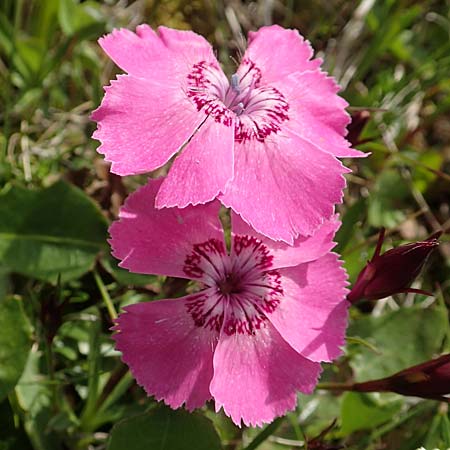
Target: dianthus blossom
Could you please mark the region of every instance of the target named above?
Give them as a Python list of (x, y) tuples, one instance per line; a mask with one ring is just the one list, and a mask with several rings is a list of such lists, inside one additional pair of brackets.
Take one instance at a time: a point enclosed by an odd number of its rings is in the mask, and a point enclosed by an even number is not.
[(292, 246), (270, 240), (254, 231), (237, 214), (231, 213), (231, 243), (228, 251), (219, 217), (220, 202), (194, 207), (157, 209), (152, 206), (164, 180), (153, 180), (128, 198), (120, 213), (120, 219), (110, 227), (112, 254), (121, 260), (120, 266), (138, 273), (157, 274), (193, 280), (192, 293), (180, 298), (140, 303), (127, 306), (117, 320), (114, 338), (125, 362), (138, 382), (150, 394), (174, 408), (184, 405), (190, 410), (201, 406), (210, 399), (214, 399), (217, 412), (222, 408), (236, 424), (260, 425), (296, 407), (296, 392), (312, 393), (321, 370), (320, 362), (332, 360), (341, 354), (347, 320), (346, 275), (336, 254), (329, 252), (334, 245), (332, 240), (339, 223), (335, 216), (321, 225), (313, 236), (297, 238)]
[(339, 88), (333, 79), (320, 70), (321, 59), (312, 59), (312, 47), (297, 31), (271, 26), (249, 33), (248, 47), (235, 73), (226, 78), (209, 43), (202, 37), (192, 32), (159, 27), (157, 33), (147, 25), (139, 25), (134, 33), (125, 29), (115, 30), (99, 40), (100, 45), (118, 66), (126, 72), (105, 88), (106, 93), (101, 105), (91, 116), (99, 125), (94, 137), (102, 142), (99, 151), (112, 163), (111, 170), (118, 175), (129, 175), (154, 171), (177, 155), (156, 197), (156, 208), (203, 204), (216, 198), (236, 212), (257, 231), (275, 240), (281, 240), (291, 244), (298, 235), (309, 236), (325, 220), (332, 216), (335, 204), (341, 201), (345, 181), (343, 174), (348, 171), (336, 157), (363, 156), (361, 152), (352, 149), (345, 137), (349, 117), (345, 110), (347, 103), (337, 95)]

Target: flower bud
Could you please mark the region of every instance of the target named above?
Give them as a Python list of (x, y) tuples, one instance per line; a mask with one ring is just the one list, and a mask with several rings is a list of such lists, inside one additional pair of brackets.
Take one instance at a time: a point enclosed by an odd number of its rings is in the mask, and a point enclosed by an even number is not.
[(377, 380), (353, 384), (353, 390), (361, 392), (394, 392), (403, 395), (442, 400), (448, 402), (448, 398), (442, 397), (450, 393), (450, 354), (445, 354), (440, 357), (403, 370), (389, 377)]
[(385, 230), (382, 228), (375, 252), (372, 258), (363, 269), (358, 276), (357, 280), (347, 298), (349, 302), (354, 303), (362, 299), (375, 300), (399, 293), (414, 292), (428, 295), (432, 294), (422, 290), (409, 288), (410, 285), (418, 275), (423, 267), (429, 255), (435, 247), (439, 245), (438, 239), (442, 232), (437, 232), (424, 241), (417, 242), (399, 246), (388, 251), (383, 254), (380, 253), (384, 237)]

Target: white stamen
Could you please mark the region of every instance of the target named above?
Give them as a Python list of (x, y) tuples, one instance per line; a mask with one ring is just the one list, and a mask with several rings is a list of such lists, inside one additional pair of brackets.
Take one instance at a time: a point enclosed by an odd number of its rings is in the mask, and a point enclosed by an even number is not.
[(240, 92), (239, 81), (239, 77), (237, 73), (236, 73), (231, 76), (231, 86), (234, 91), (239, 94)]

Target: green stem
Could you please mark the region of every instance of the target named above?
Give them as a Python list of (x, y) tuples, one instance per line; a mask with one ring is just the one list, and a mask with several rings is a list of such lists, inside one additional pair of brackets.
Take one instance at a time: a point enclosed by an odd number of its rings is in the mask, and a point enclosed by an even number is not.
[(100, 344), (100, 322), (98, 320), (92, 322), (89, 343), (88, 366), (88, 392), (85, 406), (80, 418), (80, 427), (83, 431), (92, 429), (90, 426), (96, 414), (96, 408), (99, 392), (99, 368), (100, 350), (99, 352)]
[(328, 390), (343, 392), (346, 391), (351, 391), (355, 390), (355, 384), (350, 382), (346, 383), (334, 382), (321, 382), (323, 383), (318, 383), (316, 387), (317, 389)]
[(280, 417), (276, 419), (259, 433), (248, 446), (247, 446), (242, 450), (254, 450), (276, 431), (276, 429), (280, 426), (284, 419), (284, 417)]
[(96, 283), (109, 314), (112, 321), (114, 322), (117, 317), (118, 316), (108, 292), (101, 278), (95, 268), (93, 272)]
[(54, 408), (56, 412), (61, 411), (61, 399), (59, 395), (59, 384), (55, 378), (54, 363), (54, 358), (52, 346), (51, 342), (46, 341), (44, 345), (44, 351), (47, 369), (47, 372), (50, 383)]
[(290, 422), (296, 436), (296, 439), (300, 440), (304, 440), (304, 436), (297, 419), (298, 419), (297, 414), (294, 412), (286, 414), (289, 421)]
[(117, 401), (128, 389), (134, 382), (134, 378), (132, 376), (130, 372), (126, 372), (123, 377), (119, 380), (108, 396), (104, 401), (99, 408), (98, 412), (100, 413), (105, 411), (109, 407)]
[(377, 429), (371, 433), (370, 441), (376, 440), (380, 438), (385, 434), (391, 431), (396, 428), (403, 423), (407, 421), (420, 414), (421, 415), (435, 406), (429, 402), (425, 402), (418, 404), (416, 408), (410, 410), (403, 416), (399, 418), (393, 420), (389, 422), (385, 425)]
[(371, 147), (371, 151), (378, 151), (398, 158), (402, 160), (406, 163), (419, 167), (432, 173), (435, 175), (448, 181), (450, 181), (450, 175), (449, 175), (442, 171), (431, 167), (406, 155), (401, 152), (396, 152), (394, 153), (388, 149), (384, 148), (376, 147)]

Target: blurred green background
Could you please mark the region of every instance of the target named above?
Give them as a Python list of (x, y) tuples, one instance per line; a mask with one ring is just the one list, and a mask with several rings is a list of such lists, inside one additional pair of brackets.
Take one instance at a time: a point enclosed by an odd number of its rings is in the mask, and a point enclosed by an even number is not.
[[(214, 45), (221, 63), (230, 74), (243, 48), (247, 32), (271, 22), (297, 29), (312, 42), (317, 55), (324, 59), (324, 67), (336, 77), (355, 117), (363, 110), (370, 110), (370, 120), (356, 139), (358, 148), (372, 153), (368, 159), (346, 162), (352, 169), (344, 204), (339, 207), (344, 223), (336, 238), (352, 282), (373, 252), (379, 226), (388, 228), (385, 248), (427, 237), (433, 231), (450, 228), (450, 5), (448, 1), (366, 0), (266, 1), (152, 1), (0, 0), (0, 450), (126, 449), (195, 450), (276, 450), (302, 448), (337, 418), (335, 425), (309, 448), (389, 449), (450, 448), (450, 424), (447, 404), (388, 394), (333, 393), (319, 387), (313, 396), (299, 396), (298, 409), (264, 429), (237, 428), (222, 414), (215, 414), (211, 405), (192, 415), (165, 409), (146, 397), (122, 364), (109, 336), (115, 311), (132, 302), (183, 295), (187, 283), (162, 277), (134, 275), (120, 269), (108, 254), (107, 228), (127, 194), (145, 181), (145, 177), (120, 178), (109, 173), (107, 165), (94, 149), (99, 144), (90, 137), (95, 127), (88, 116), (101, 100), (104, 86), (119, 71), (97, 46), (97, 38), (117, 27), (134, 28), (141, 23), (193, 30), (203, 35)], [(432, 291), (435, 297), (407, 294), (352, 308), (345, 356), (325, 370), (322, 381), (368, 380), (386, 375), (450, 350), (448, 314), (450, 287), (450, 250), (448, 233), (442, 236), (442, 243), (413, 287)]]

